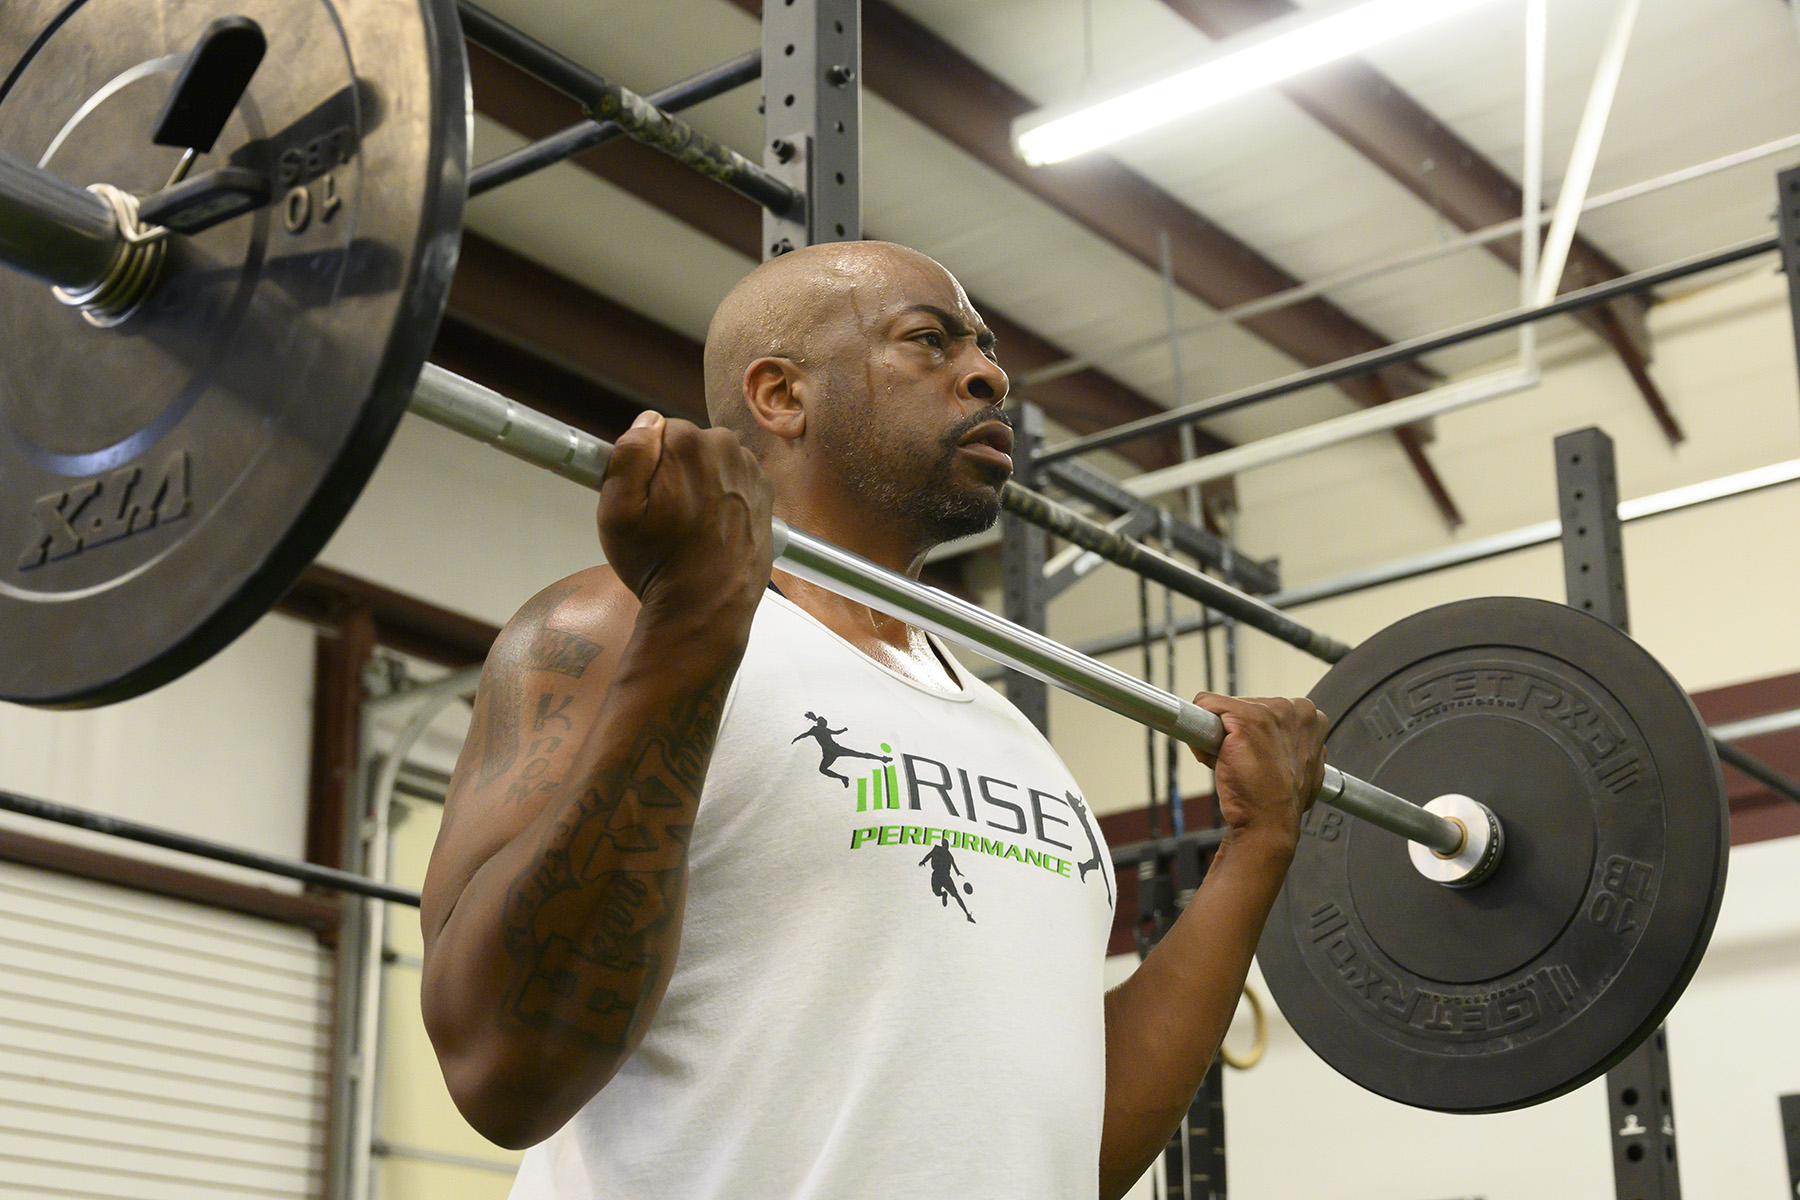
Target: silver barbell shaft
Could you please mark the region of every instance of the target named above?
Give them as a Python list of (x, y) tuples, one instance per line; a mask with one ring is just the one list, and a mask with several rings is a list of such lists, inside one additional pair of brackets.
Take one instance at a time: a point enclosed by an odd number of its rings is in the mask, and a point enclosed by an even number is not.
[[(999, 662), (1178, 739), (1207, 755), (1216, 754), (1225, 734), (1219, 718), (1204, 709), (959, 598), (923, 584), (776, 520), (773, 524), (775, 550), (784, 570), (884, 613), (895, 616)], [(603, 440), (529, 408), (433, 364), (425, 366), (409, 406), (417, 415), (597, 490), (604, 477), (611, 446)], [(1464, 839), (1461, 827), (1383, 789), (1327, 766), (1319, 801), (1444, 853), (1455, 853)]]

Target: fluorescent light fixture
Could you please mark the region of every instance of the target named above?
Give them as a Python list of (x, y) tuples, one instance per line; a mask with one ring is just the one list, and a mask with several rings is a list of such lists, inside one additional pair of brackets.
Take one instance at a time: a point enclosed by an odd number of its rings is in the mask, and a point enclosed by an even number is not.
[(1205, 108), (1469, 10), (1487, 0), (1360, 0), (1325, 11), (1301, 11), (1224, 42), (1205, 60), (1173, 75), (1092, 101), (1046, 109), (1015, 121), (1014, 138), (1019, 155), (1032, 166), (1058, 162), (1178, 119)]

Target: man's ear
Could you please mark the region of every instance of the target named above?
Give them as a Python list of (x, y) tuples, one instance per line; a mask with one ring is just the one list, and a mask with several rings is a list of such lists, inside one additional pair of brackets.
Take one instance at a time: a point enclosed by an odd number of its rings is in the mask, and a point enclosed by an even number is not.
[(813, 399), (810, 376), (800, 365), (785, 357), (767, 356), (755, 360), (746, 367), (743, 385), (746, 406), (757, 425), (774, 436), (791, 442), (805, 433), (807, 413)]

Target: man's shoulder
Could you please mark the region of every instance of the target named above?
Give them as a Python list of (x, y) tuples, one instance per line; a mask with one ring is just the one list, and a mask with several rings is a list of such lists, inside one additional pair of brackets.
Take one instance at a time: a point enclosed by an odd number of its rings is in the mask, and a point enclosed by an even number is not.
[(636, 620), (638, 601), (611, 567), (603, 564), (578, 571), (545, 587), (525, 602), (507, 623), (494, 644), (489, 660), (509, 661), (529, 652), (546, 638), (561, 635), (594, 643), (609, 642)]

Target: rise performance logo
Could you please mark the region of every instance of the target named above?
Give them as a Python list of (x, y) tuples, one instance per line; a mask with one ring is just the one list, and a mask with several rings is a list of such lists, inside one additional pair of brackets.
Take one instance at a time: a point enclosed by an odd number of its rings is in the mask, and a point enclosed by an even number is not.
[[(931, 890), (945, 909), (953, 898), (972, 923), (975, 919), (964, 899), (974, 888), (965, 878), (959, 887), (954, 877), (964, 875), (952, 852), (958, 849), (1039, 869), (1085, 884), (1091, 872), (1098, 872), (1110, 906), (1114, 901), (1098, 838), (1086, 804), (1071, 791), (1061, 795), (944, 763), (925, 755), (898, 751), (887, 741), (878, 742), (880, 753), (858, 749), (837, 740), (849, 733), (848, 728), (833, 728), (825, 717), (807, 711), (808, 726), (789, 743), (816, 740), (821, 751), (820, 774), (837, 781), (848, 792), (852, 778), (831, 768), (842, 759), (864, 759), (878, 764), (855, 778), (856, 812), (907, 810), (924, 815), (943, 804), (944, 816), (939, 825), (905, 823), (872, 825), (852, 830), (850, 848), (916, 845), (931, 848), (918, 865), (931, 867)], [(990, 835), (987, 830), (1028, 838), (1032, 845)], [(1087, 857), (1077, 863), (1071, 855), (1086, 849)]]

